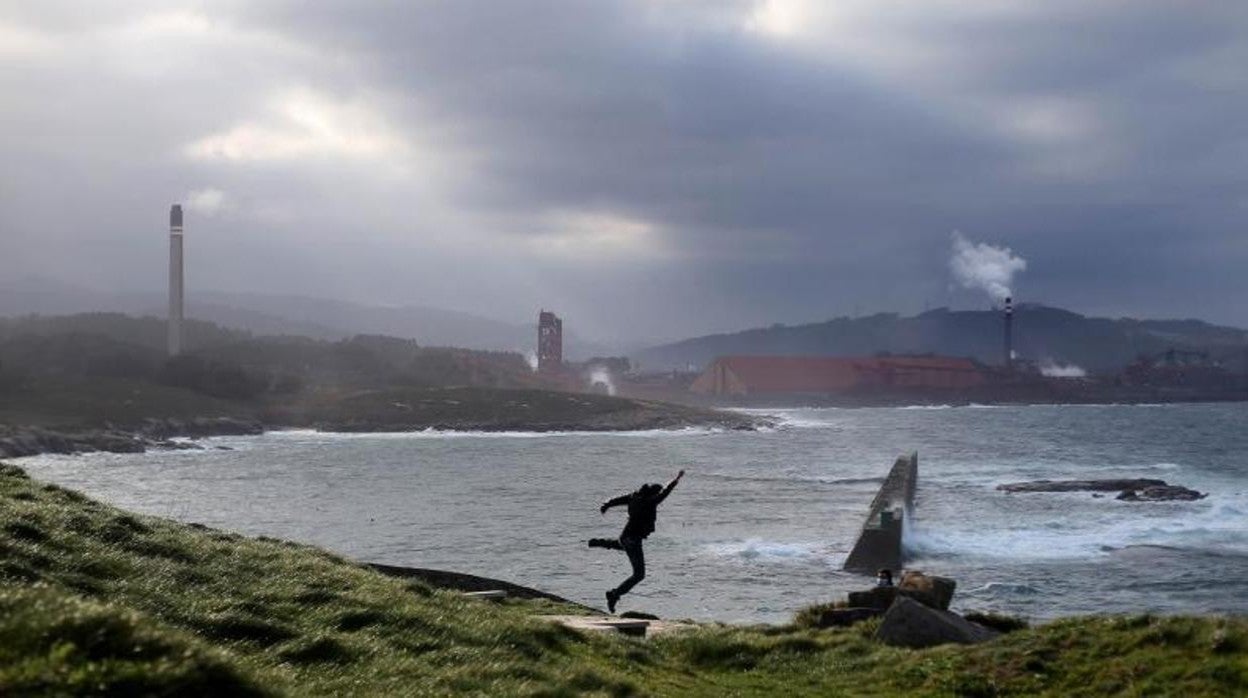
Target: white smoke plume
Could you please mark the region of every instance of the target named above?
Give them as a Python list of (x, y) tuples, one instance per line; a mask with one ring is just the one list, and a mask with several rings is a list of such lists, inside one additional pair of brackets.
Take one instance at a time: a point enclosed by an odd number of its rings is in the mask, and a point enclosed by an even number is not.
[(1012, 295), (1011, 287), (1014, 274), (1027, 268), (1026, 260), (1016, 255), (1007, 247), (999, 247), (983, 243), (974, 243), (969, 240), (959, 231), (955, 231), (952, 236), (952, 252), (949, 263), (951, 271), (959, 284), (965, 288), (983, 290), (997, 303)]
[(607, 369), (599, 366), (593, 368), (590, 377), (590, 382), (591, 386), (599, 384), (603, 384), (606, 388), (608, 395), (613, 396), (617, 394), (616, 386), (610, 373)]
[(202, 189), (195, 190), (189, 193), (186, 200), (186, 206), (189, 211), (201, 214), (207, 217), (211, 217), (223, 211), (228, 205), (226, 193), (219, 189), (209, 187)]
[(539, 365), (538, 356), (536, 352), (532, 350), (526, 350), (524, 354), (526, 362), (532, 372), (537, 372)]
[(1059, 364), (1050, 359), (1047, 359), (1039, 365), (1039, 370), (1043, 376), (1057, 378), (1083, 378), (1087, 376), (1087, 371), (1079, 366), (1072, 364)]

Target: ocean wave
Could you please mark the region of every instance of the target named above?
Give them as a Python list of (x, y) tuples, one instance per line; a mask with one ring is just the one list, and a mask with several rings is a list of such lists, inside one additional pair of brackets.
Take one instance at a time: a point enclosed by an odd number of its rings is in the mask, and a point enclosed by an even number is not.
[(964, 591), (958, 593), (969, 596), (998, 595), (1034, 595), (1040, 593), (1041, 590), (1031, 585), (1022, 583), (996, 582), (990, 582), (981, 586)]
[(330, 441), (335, 440), (406, 440), (429, 439), (527, 439), (585, 437), (643, 437), (647, 438), (664, 437), (702, 436), (729, 433), (728, 429), (717, 427), (687, 427), (676, 429), (658, 429), (623, 431), (534, 431), (440, 430), (431, 428), (413, 431), (349, 432), (334, 432), (303, 429), (275, 430), (257, 438), (283, 438)]
[(826, 420), (796, 415), (792, 413), (782, 412), (772, 414), (778, 421), (780, 427), (788, 429), (807, 429), (811, 428), (820, 429), (834, 426), (834, 422)]
[(791, 543), (752, 538), (750, 539), (710, 544), (706, 546), (707, 550), (717, 557), (735, 558), (743, 561), (756, 562), (788, 562), (807, 560), (817, 556), (820, 545), (812, 543)]
[(797, 483), (810, 483), (834, 485), (861, 484), (878, 484), (883, 482), (884, 477), (832, 478), (789, 476), (736, 475), (716, 472), (700, 473), (700, 477), (729, 481), (746, 482), (773, 483), (773, 482), (784, 483), (790, 482)]
[(957, 521), (954, 527), (942, 528), (940, 522), (925, 520), (905, 533), (904, 546), (914, 556), (937, 558), (960, 557), (1026, 560), (1093, 558), (1127, 547), (1146, 545), (1233, 552), (1248, 552), (1248, 528), (1243, 527), (1244, 498), (1239, 495), (1221, 497), (1215, 496), (1196, 502), (1135, 503), (1108, 501), (1099, 502), (1095, 513), (1084, 511), (1054, 518), (1051, 513), (1043, 518), (1028, 519), (1023, 511), (1014, 512), (1008, 527), (990, 525), (986, 520), (979, 527), (968, 527), (966, 521)]

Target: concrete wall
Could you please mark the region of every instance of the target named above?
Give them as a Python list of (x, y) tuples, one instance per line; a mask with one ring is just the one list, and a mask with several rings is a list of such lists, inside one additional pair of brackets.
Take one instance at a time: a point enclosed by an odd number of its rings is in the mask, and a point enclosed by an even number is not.
[(904, 564), (904, 553), (902, 539), (906, 521), (912, 514), (915, 489), (917, 485), (917, 452), (898, 458), (869, 507), (868, 514), (861, 533), (842, 568), (848, 571), (874, 575), (882, 567), (898, 572)]

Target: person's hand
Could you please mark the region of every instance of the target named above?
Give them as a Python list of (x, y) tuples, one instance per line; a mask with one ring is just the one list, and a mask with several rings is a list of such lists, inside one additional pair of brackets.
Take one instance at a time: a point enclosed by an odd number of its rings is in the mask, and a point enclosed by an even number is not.
[(606, 503), (605, 503), (600, 506), (600, 513), (604, 515), (608, 511), (608, 507)]
[(676, 477), (677, 480), (682, 479), (685, 473), (685, 470), (681, 469), (678, 473)]

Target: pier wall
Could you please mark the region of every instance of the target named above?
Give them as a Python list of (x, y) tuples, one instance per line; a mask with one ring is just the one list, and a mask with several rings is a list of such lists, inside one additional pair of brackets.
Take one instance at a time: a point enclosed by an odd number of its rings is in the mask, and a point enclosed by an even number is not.
[(902, 540), (906, 521), (912, 514), (917, 477), (918, 456), (916, 452), (898, 458), (872, 501), (861, 533), (842, 567), (847, 571), (873, 575), (882, 567), (898, 572), (903, 567), (904, 555)]

